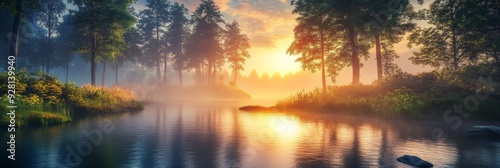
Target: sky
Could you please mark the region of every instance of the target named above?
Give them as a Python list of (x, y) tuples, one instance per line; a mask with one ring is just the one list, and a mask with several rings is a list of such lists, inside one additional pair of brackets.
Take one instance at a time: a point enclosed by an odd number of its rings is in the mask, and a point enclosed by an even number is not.
[[(283, 75), (289, 72), (294, 73), (301, 70), (301, 65), (294, 60), (299, 56), (291, 56), (286, 54), (287, 49), (293, 40), (293, 29), (297, 24), (295, 20), (297, 15), (292, 14), (293, 7), (290, 3), (290, 0), (214, 0), (223, 15), (226, 22), (231, 22), (235, 20), (239, 23), (243, 33), (247, 35), (250, 41), (251, 48), (249, 50), (251, 57), (245, 64), (245, 68), (242, 74), (247, 75), (254, 69), (260, 74), (264, 73), (273, 74), (277, 72)], [(395, 61), (404, 71), (415, 74), (420, 72), (433, 70), (430, 67), (418, 66), (412, 64), (408, 59), (418, 47), (410, 49), (406, 46), (408, 42), (405, 40), (395, 45), (396, 51), (400, 57)], [(371, 49), (369, 60), (362, 60), (363, 67), (361, 69), (361, 82), (367, 84), (372, 83), (376, 78), (376, 66), (374, 49)], [(347, 84), (352, 81), (351, 66), (343, 69), (337, 79), (337, 84)], [(171, 2), (178, 2), (184, 4), (192, 13), (200, 3), (201, 0), (171, 0)], [(133, 6), (138, 10), (144, 10), (145, 0), (140, 0)], [(423, 5), (419, 5), (413, 2), (415, 8), (420, 9), (427, 7), (431, 1), (427, 0)], [(424, 27), (428, 26), (425, 22), (421, 21), (417, 25)]]

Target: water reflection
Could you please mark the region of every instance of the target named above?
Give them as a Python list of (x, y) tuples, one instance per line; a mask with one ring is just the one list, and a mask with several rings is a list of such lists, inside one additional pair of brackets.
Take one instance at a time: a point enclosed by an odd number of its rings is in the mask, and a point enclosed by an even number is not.
[(247, 167), (251, 168), (280, 167), (402, 167), (406, 166), (394, 160), (399, 156), (406, 154), (419, 156), (435, 164), (436, 167), (500, 167), (500, 143), (488, 141), (477, 142), (464, 139), (458, 132), (450, 132), (447, 141), (433, 141), (430, 137), (431, 131), (442, 123), (421, 121), (417, 122), (381, 120), (347, 116), (337, 116), (318, 114), (297, 115), (281, 113), (246, 113), (237, 110), (238, 105), (232, 104), (209, 105), (205, 104), (173, 104), (167, 105), (159, 104), (149, 106), (142, 112), (92, 116), (77, 120), (69, 124), (44, 128), (23, 128), (18, 137), (18, 163), (22, 163), (24, 167), (67, 167), (67, 145), (76, 149), (79, 142), (87, 140), (88, 136), (84, 132), (98, 128), (99, 124), (109, 119), (116, 129), (103, 135), (101, 144), (93, 145), (89, 155), (83, 156), (77, 167)]

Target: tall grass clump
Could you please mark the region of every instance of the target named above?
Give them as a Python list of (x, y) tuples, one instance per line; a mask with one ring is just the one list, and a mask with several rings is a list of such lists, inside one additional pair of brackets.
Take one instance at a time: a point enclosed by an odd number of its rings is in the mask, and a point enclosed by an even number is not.
[(134, 97), (132, 92), (128, 90), (124, 89), (120, 87), (107, 87), (99, 86), (85, 85), (79, 90), (74, 90), (70, 93), (68, 93), (68, 100), (78, 108), (84, 108), (89, 111), (112, 111), (128, 109), (142, 109), (143, 107), (140, 102), (135, 101), (133, 97)]

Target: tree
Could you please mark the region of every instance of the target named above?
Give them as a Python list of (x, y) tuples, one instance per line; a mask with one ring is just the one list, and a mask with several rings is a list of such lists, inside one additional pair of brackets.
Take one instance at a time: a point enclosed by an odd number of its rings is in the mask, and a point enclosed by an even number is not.
[(424, 10), (425, 14), (424, 18), (428, 19), (433, 26), (428, 28), (417, 28), (409, 37), (409, 48), (413, 45), (421, 45), (420, 49), (416, 52), (414, 52), (414, 56), (410, 57), (410, 59), (414, 64), (427, 65), (438, 68), (443, 68), (449, 70), (457, 70), (462, 65), (467, 64), (466, 57), (467, 59), (468, 38), (465, 37), (467, 31), (463, 27), (463, 19), (469, 19), (467, 18), (458, 18), (461, 8), (465, 7), (462, 0), (436, 0), (430, 5), (430, 9)]
[(107, 38), (103, 39), (101, 43), (102, 48), (101, 53), (101, 57), (100, 61), (102, 62), (103, 67), (102, 74), (102, 78), (101, 85), (104, 86), (105, 84), (105, 77), (107, 64), (108, 62), (116, 64), (123, 56), (123, 52), (126, 50), (127, 46), (124, 35), (129, 28), (129, 26), (126, 27), (128, 28), (124, 28), (119, 25), (113, 24), (108, 24), (110, 25), (105, 25), (102, 27), (104, 31), (103, 33)]
[(360, 55), (366, 59), (368, 55), (368, 43), (367, 38), (363, 38), (362, 35), (364, 27), (362, 27), (366, 21), (367, 16), (368, 16), (366, 4), (364, 0), (333, 0), (328, 2), (328, 7), (330, 12), (328, 14), (332, 25), (332, 29), (338, 33), (341, 40), (345, 43), (341, 45), (340, 55), (350, 55), (350, 64), (352, 67), (353, 76), (352, 81), (352, 85), (359, 85), (361, 63), (360, 62)]
[(166, 33), (170, 49), (169, 50), (171, 54), (172, 52), (174, 64), (173, 68), (178, 71), (179, 85), (182, 86), (183, 82), (182, 72), (186, 67), (186, 43), (189, 36), (189, 21), (185, 16), (189, 13), (188, 9), (176, 2), (173, 5), (170, 10), (170, 18), (171, 22)]
[(13, 21), (14, 19), (10, 13), (6, 10), (0, 10), (0, 53), (2, 56), (0, 60), (2, 61), (2, 64), (0, 64), (0, 66), (3, 70), (3, 67), (7, 64), (3, 64), (3, 62), (5, 62), (7, 61), (5, 56), (9, 54), (9, 48), (10, 38), (9, 33), (11, 33)]
[[(18, 56), (16, 59), (16, 63), (18, 66), (25, 67), (30, 71), (43, 71), (45, 66), (46, 52), (49, 52), (46, 45), (46, 29), (40, 24), (35, 24), (38, 22), (36, 17), (37, 15), (36, 9), (32, 9), (27, 8), (24, 12), (22, 22), (23, 25), (20, 28), (19, 33), (18, 48), (23, 48), (18, 51)], [(54, 62), (53, 64), (58, 64), (59, 60), (52, 58)]]
[(66, 83), (68, 82), (69, 64), (74, 58), (74, 52), (73, 54), (75, 44), (74, 43), (72, 38), (72, 34), (74, 30), (74, 26), (72, 22), (72, 20), (74, 16), (73, 14), (68, 14), (64, 16), (63, 17), (63, 22), (58, 26), (57, 30), (59, 34), (59, 35), (55, 40), (55, 44), (59, 47), (56, 51), (56, 54), (58, 58), (60, 58), (65, 65), (66, 72), (65, 79)]
[(135, 19), (128, 10), (133, 1), (134, 0), (69, 0), (78, 7), (78, 11), (71, 11), (75, 13), (75, 39), (78, 39), (76, 44), (77, 50), (84, 54), (90, 54), (91, 70), (91, 84), (95, 85), (96, 64), (98, 60), (105, 56), (105, 54), (114, 48), (109, 44), (117, 44), (113, 42), (123, 43), (123, 33), (132, 26), (135, 21)]
[(141, 36), (138, 29), (134, 28), (133, 28), (129, 30), (124, 34), (125, 45), (126, 45), (125, 49), (122, 53), (123, 55), (119, 57), (114, 61), (115, 65), (115, 85), (118, 85), (118, 70), (119, 66), (122, 66), (125, 62), (129, 61), (130, 62), (137, 62), (137, 60), (141, 58), (140, 57), (142, 53), (140, 46), (141, 42)]
[(157, 79), (161, 79), (161, 57), (162, 49), (166, 49), (166, 46), (162, 46), (161, 38), (165, 33), (164, 29), (169, 21), (169, 14), (170, 2), (167, 0), (147, 0), (146, 9), (140, 11), (139, 15), (140, 19), (139, 20), (138, 27), (141, 32), (142, 37), (144, 41), (144, 44), (142, 48), (144, 56), (142, 60), (144, 64), (148, 67), (156, 67), (157, 75)]
[[(377, 73), (378, 81), (381, 82), (384, 74), (389, 75), (400, 69), (392, 61), (398, 56), (393, 49), (393, 45), (401, 41), (406, 32), (413, 30), (417, 24), (410, 22), (415, 18), (416, 14), (413, 10), (413, 7), (408, 0), (399, 0), (396, 4), (394, 0), (383, 0), (381, 1), (374, 1), (369, 4), (368, 8), (370, 11), (369, 16), (371, 16), (372, 21), (364, 25), (366, 31), (374, 38), (377, 64)], [(419, 1), (420, 5), (424, 1)]]
[[(331, 57), (335, 56), (335, 47), (326, 47), (337, 45), (336, 38), (328, 36), (332, 35), (330, 27), (330, 22), (327, 17), (327, 1), (320, 0), (318, 1), (294, 1), (295, 8), (293, 13), (300, 15), (297, 19), (298, 24), (294, 29), (294, 40), (287, 50), (287, 53), (293, 55), (302, 55), (295, 60), (302, 63), (302, 68), (310, 71), (314, 73), (316, 70), (320, 69), (322, 74), (322, 82), (323, 94), (326, 94), (326, 79), (325, 56), (325, 48), (327, 53), (331, 51)], [(338, 73), (332, 71), (333, 79)]]
[(226, 26), (226, 35), (224, 43), (225, 50), (224, 52), (230, 64), (230, 68), (232, 68), (234, 77), (233, 84), (236, 84), (236, 79), (239, 71), (244, 70), (243, 65), (246, 60), (251, 57), (247, 50), (251, 47), (248, 41), (249, 40), (246, 35), (242, 34), (238, 23), (234, 21)]
[(42, 45), (44, 49), (43, 56), (43, 63), (45, 67), (45, 73), (49, 73), (50, 69), (56, 67), (58, 61), (53, 52), (58, 49), (53, 46), (53, 42), (54, 38), (52, 38), (58, 34), (57, 30), (60, 24), (60, 20), (63, 14), (66, 10), (66, 6), (62, 0), (38, 0), (39, 6), (35, 12), (35, 18), (39, 25), (41, 25), (46, 31), (46, 41), (44, 41)]
[(195, 11), (192, 16), (192, 22), (194, 26), (193, 32), (189, 39), (187, 55), (189, 55), (189, 63), (190, 67), (200, 69), (198, 70), (203, 70), (204, 62), (207, 62), (207, 67), (206, 73), (208, 77), (208, 83), (211, 84), (215, 81), (214, 73), (218, 62), (220, 66), (221, 59), (223, 61), (223, 51), (220, 42), (222, 31), (222, 29), (219, 25), (219, 23), (224, 23), (222, 16), (219, 9), (213, 1), (214, 0), (202, 0), (201, 4), (198, 7)]
[(463, 37), (465, 55), (471, 60), (490, 62), (500, 68), (500, 1), (476, 0), (461, 0), (456, 13), (456, 17), (460, 22), (460, 26)]
[[(26, 9), (29, 8), (36, 8), (36, 0), (5, 0), (0, 2), (0, 9), (5, 9), (9, 11), (10, 13), (14, 18), (14, 19), (11, 31), (9, 49), (9, 53), (6, 57), (12, 56), (17, 57), (18, 53), (19, 37), (19, 32), (21, 25), (21, 20)], [(5, 60), (6, 63), (4, 68), (6, 72), (8, 69), (9, 63)]]
[[(331, 58), (327, 57), (326, 65), (329, 65), (333, 68), (326, 70), (332, 74), (332, 81), (338, 73), (338, 70), (345, 66), (352, 66), (353, 77), (352, 82), (353, 85), (358, 85), (360, 76), (360, 67), (362, 66), (360, 62), (360, 56), (366, 59), (368, 56), (368, 51), (370, 43), (364, 30), (363, 24), (366, 23), (368, 16), (368, 2), (365, 0), (321, 0), (308, 1), (304, 0), (294, 0), (291, 5), (295, 5), (295, 10), (307, 13), (311, 12), (318, 16), (318, 14), (323, 15), (323, 23), (328, 24), (327, 31), (322, 31), (331, 37), (326, 38), (330, 40), (332, 38), (338, 41), (332, 45), (324, 45), (332, 48), (334, 52), (337, 56)], [(324, 47), (322, 51), (328, 51)], [(350, 59), (347, 63), (343, 61)]]

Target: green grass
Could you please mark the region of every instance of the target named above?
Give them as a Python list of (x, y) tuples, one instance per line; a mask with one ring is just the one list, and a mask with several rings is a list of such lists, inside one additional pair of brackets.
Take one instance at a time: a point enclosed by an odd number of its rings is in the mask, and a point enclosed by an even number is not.
[(40, 125), (44, 126), (61, 124), (64, 123), (72, 121), (70, 120), (72, 119), (68, 116), (50, 112), (31, 112), (28, 117), (28, 124), (31, 125)]
[(15, 116), (16, 126), (35, 125), (40, 125), (44, 126), (65, 123), (71, 121), (71, 115), (69, 109), (65, 105), (61, 103), (51, 104), (45, 104), (41, 103), (35, 104), (28, 104), (19, 99), (17, 99), (21, 101), (16, 102), (17, 108), (13, 109), (6, 107), (9, 105), (4, 98), (0, 103), (2, 106), (0, 110), (2, 114), (0, 121), (0, 125), (8, 125), (10, 120), (9, 116), (6, 114), (11, 110), (15, 110)]
[[(480, 100), (477, 110), (470, 111), (472, 118), (500, 119), (500, 90), (500, 86), (485, 86), (477, 83), (478, 80), (469, 79), (476, 82), (462, 82), (467, 80), (459, 77), (453, 77), (461, 80), (448, 80), (452, 77), (433, 72), (416, 75), (404, 74), (404, 76), (397, 76), (390, 78), (379, 84), (352, 86), (332, 86), (328, 88), (326, 94), (323, 94), (322, 90), (318, 89), (308, 92), (300, 92), (284, 99), (279, 100), (276, 104), (277, 109), (296, 109), (308, 111), (318, 111), (330, 113), (344, 113), (358, 115), (367, 115), (394, 118), (392, 117), (405, 118), (442, 118), (445, 111), (450, 109), (454, 110), (454, 105), (459, 105), (463, 106), (463, 100), (469, 96), (475, 96), (475, 91), (488, 91), (491, 95), (485, 100)], [(498, 79), (493, 79), (493, 81), (498, 81)]]
[(108, 112), (131, 111), (140, 110), (144, 109), (143, 102), (136, 101), (132, 92), (128, 90), (118, 87), (104, 87), (98, 86), (84, 85), (79, 92), (79, 96), (78, 101), (72, 103), (72, 105), (77, 111), (96, 112)]

